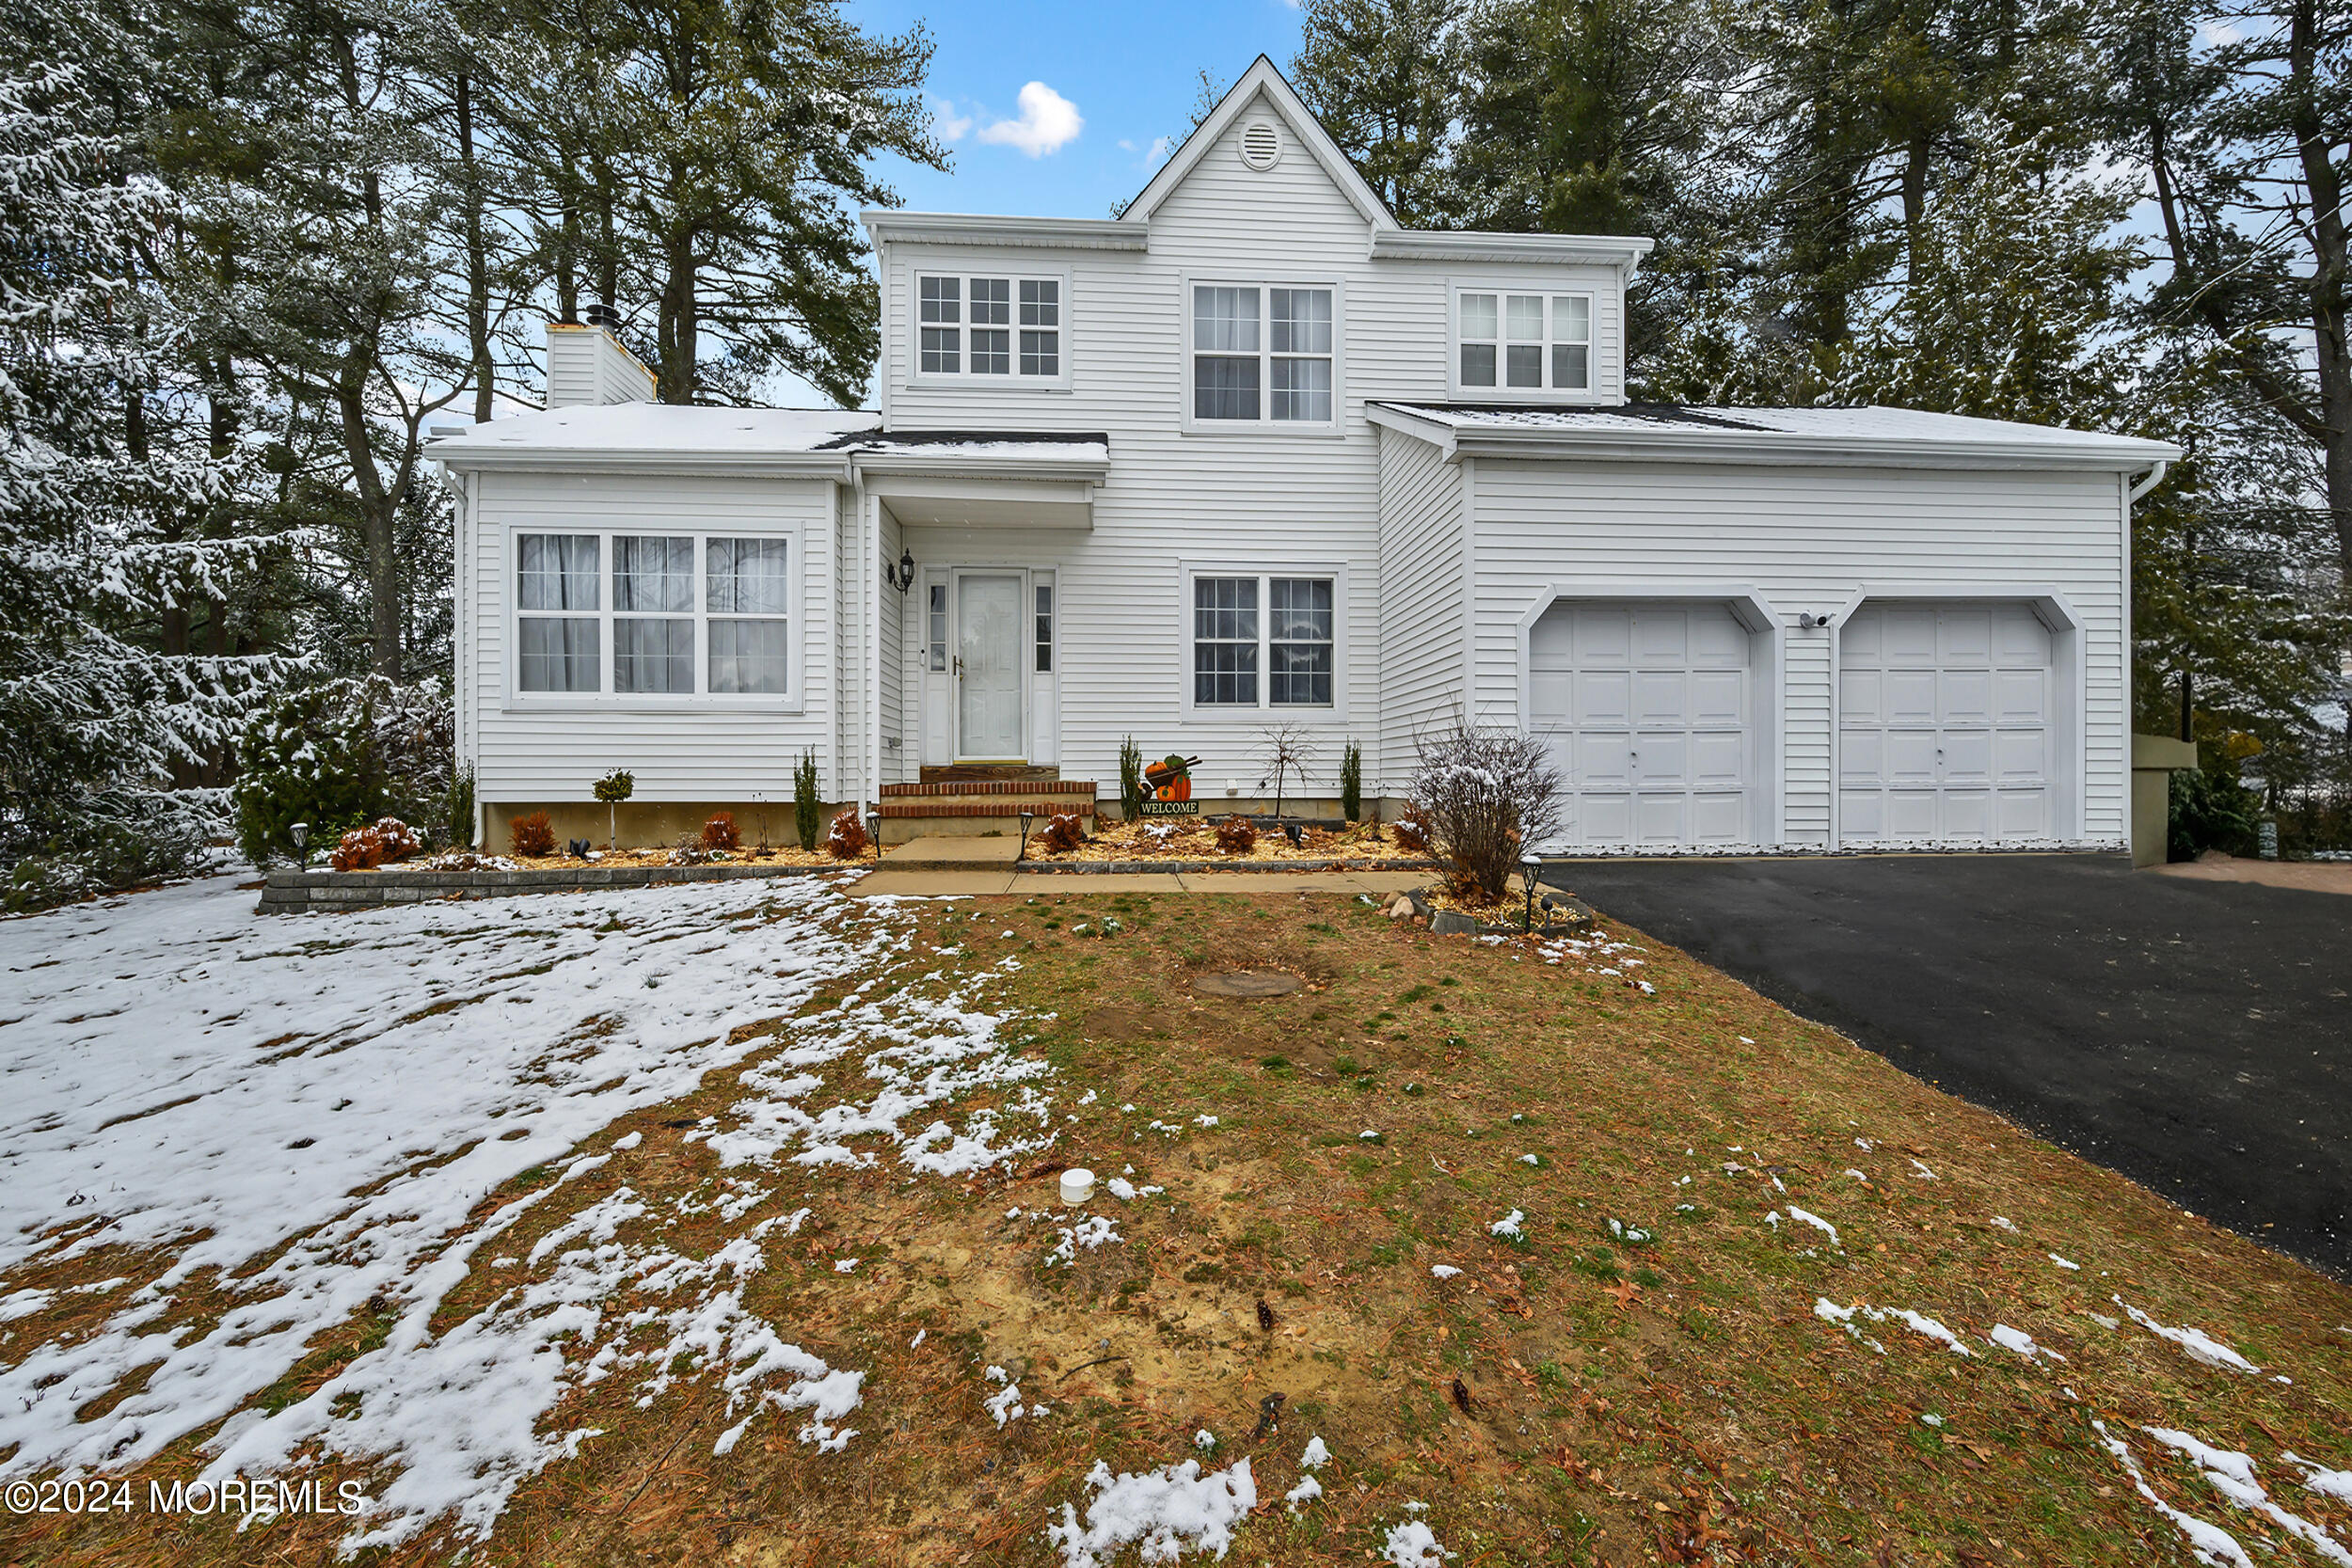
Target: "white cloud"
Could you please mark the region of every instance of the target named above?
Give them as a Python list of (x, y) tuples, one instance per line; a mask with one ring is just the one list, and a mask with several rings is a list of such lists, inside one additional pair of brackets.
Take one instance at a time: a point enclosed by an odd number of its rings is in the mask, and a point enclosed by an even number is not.
[(958, 141), (972, 129), (974, 121), (970, 115), (957, 116), (952, 100), (944, 97), (933, 101), (931, 131), (941, 141), (950, 143)]
[(1128, 139), (1120, 139), (1116, 145), (1123, 151), (1139, 155), (1139, 167), (1146, 169), (1154, 168), (1166, 160), (1174, 148), (1173, 137), (1161, 135), (1153, 138), (1148, 147)]
[(1012, 146), (1034, 159), (1057, 150), (1078, 136), (1085, 123), (1075, 105), (1041, 82), (1030, 81), (1019, 90), (1020, 119), (996, 120), (978, 131), (978, 139), (986, 143)]

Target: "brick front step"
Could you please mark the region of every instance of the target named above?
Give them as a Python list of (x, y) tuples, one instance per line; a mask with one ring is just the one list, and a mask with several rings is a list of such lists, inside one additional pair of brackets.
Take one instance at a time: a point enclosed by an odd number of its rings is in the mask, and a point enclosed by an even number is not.
[(1091, 798), (1078, 799), (1067, 796), (1050, 800), (1002, 799), (977, 800), (960, 798), (927, 797), (911, 800), (886, 797), (879, 808), (879, 816), (885, 820), (922, 818), (1010, 818), (1026, 810), (1041, 817), (1058, 814), (1074, 814), (1086, 818), (1096, 815), (1096, 803)]
[[(1029, 800), (1050, 797), (1081, 797), (1090, 803), (1098, 792), (1096, 782), (1089, 780), (969, 780), (930, 783), (882, 784), (881, 795), (885, 801), (894, 800), (959, 800), (1019, 797)], [(1000, 814), (1023, 809), (1019, 804), (1000, 804), (995, 808)], [(1054, 809), (1069, 809), (1066, 803)]]

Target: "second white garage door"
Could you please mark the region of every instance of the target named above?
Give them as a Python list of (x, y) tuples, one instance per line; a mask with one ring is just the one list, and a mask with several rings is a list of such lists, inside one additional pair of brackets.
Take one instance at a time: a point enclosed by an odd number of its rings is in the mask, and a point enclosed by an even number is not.
[(1845, 842), (1993, 842), (2045, 839), (2051, 836), (2053, 639), (2040, 618), (2025, 604), (1995, 602), (1910, 603), (1867, 601), (1848, 619), (1839, 635), (1839, 832)]
[(1565, 844), (1576, 847), (1754, 843), (1750, 816), (1753, 751), (1751, 635), (1722, 602), (1559, 602), (1536, 621), (1530, 641), (1530, 719), (1568, 784), (1564, 810)]

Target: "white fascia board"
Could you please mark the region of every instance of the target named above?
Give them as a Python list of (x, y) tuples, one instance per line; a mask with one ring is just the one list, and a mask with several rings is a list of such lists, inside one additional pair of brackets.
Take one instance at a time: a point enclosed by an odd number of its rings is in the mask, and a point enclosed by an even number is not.
[(437, 451), (429, 444), (424, 455), (456, 471), (483, 470), (669, 474), (718, 474), (799, 477), (847, 482), (850, 473), (849, 454), (841, 451), (777, 451), (712, 450), (521, 447)]
[(2022, 468), (2136, 470), (2179, 454), (2168, 444), (2117, 436), (2087, 436), (2080, 441), (1800, 436), (1778, 432), (1574, 430), (1482, 427), (1453, 425), (1453, 457), (1473, 456), (1757, 465), (2014, 469)]
[(1119, 220), (1019, 217), (868, 209), (860, 214), (866, 230), (878, 248), (887, 245), (985, 245), (1000, 247), (1144, 251), (1148, 246), (1148, 225)]
[(1367, 221), (1375, 234), (1399, 228), (1394, 217), (1333, 141), (1269, 57), (1262, 54), (1136, 198), (1119, 223), (1140, 227), (1221, 138), (1252, 101), (1262, 95), (1289, 124), (1292, 132)]
[(1654, 248), (1655, 240), (1641, 237), (1472, 231), (1407, 230), (1399, 229), (1378, 231), (1372, 236), (1371, 254), (1374, 259), (1424, 260), (1456, 261), (1612, 265), (1632, 269)]
[(1441, 458), (1448, 461), (1455, 459), (1455, 427), (1400, 409), (1368, 402), (1364, 409), (1365, 416), (1372, 424), (1423, 440), (1438, 448)]
[(950, 451), (914, 452), (861, 451), (852, 458), (853, 470), (862, 483), (869, 477), (909, 478), (917, 476), (948, 479), (993, 481), (1073, 481), (1098, 484), (1108, 476), (1110, 466), (1107, 454), (1098, 459), (1068, 458), (1037, 459), (1015, 456), (960, 455)]

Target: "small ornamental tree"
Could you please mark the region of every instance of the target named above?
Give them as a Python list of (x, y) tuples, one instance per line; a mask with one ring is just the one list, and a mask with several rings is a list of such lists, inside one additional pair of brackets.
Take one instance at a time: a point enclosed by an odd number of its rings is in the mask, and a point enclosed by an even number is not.
[(1143, 760), (1140, 747), (1130, 734), (1122, 737), (1120, 754), (1120, 795), (1123, 818), (1131, 822), (1139, 817), (1146, 791), (1143, 776)]
[(820, 801), (817, 761), (813, 748), (805, 750), (795, 768), (793, 787), (796, 834), (803, 852), (815, 852), (824, 822)]
[(1265, 768), (1267, 777), (1261, 784), (1270, 780), (1275, 789), (1275, 818), (1278, 823), (1282, 819), (1285, 782), (1294, 778), (1303, 790), (1306, 784), (1307, 770), (1314, 758), (1316, 749), (1312, 731), (1300, 724), (1263, 727), (1259, 733), (1258, 756)]
[(1432, 840), (1430, 847), (1450, 863), (1458, 883), (1490, 902), (1501, 898), (1524, 847), (1549, 841), (1560, 827), (1560, 795), (1565, 783), (1538, 738), (1513, 729), (1458, 724), (1451, 730), (1420, 737), (1411, 794)]
[(616, 768), (596, 783), (593, 792), (598, 800), (609, 805), (609, 849), (617, 847), (617, 804), (629, 799), (633, 794), (634, 782), (632, 772)]
[(1343, 815), (1349, 822), (1360, 821), (1362, 814), (1361, 786), (1361, 750), (1357, 742), (1350, 740), (1344, 745), (1340, 772), (1341, 791)]

